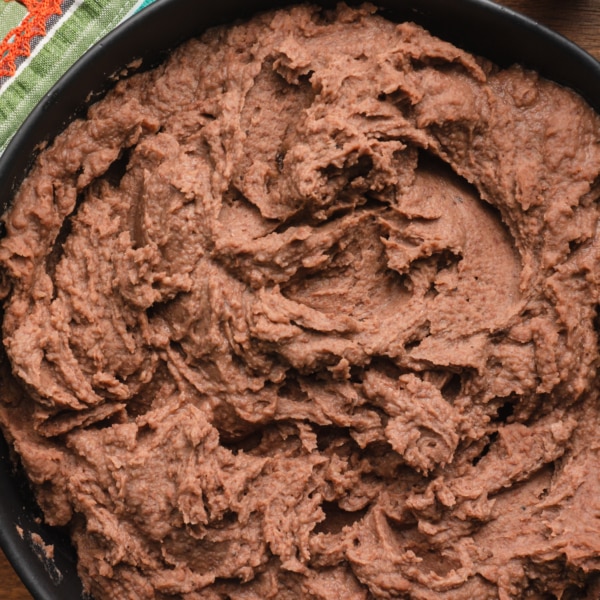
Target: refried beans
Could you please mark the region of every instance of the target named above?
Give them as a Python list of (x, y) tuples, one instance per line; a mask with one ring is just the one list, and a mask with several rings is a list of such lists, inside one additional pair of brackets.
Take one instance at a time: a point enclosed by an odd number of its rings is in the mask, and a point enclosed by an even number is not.
[(414, 23), (392, 23), (369, 6), (329, 10), (303, 5), (262, 14), (238, 25), (215, 28), (178, 48), (162, 66), (123, 80), (43, 151), (16, 195), (1, 243), (4, 361), (0, 415), (3, 431), (23, 463), (48, 524), (68, 527), (78, 553), (80, 578), (94, 599), (216, 600), (531, 599), (600, 598), (600, 411), (597, 380), (600, 265), (600, 118), (578, 95), (518, 66), (502, 69), (435, 37)]

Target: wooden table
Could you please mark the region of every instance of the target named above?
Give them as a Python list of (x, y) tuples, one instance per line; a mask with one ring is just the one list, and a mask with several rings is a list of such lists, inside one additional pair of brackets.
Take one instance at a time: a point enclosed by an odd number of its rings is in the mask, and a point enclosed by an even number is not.
[(501, 0), (497, 2), (518, 11), (549, 27), (578, 44), (600, 61), (600, 1), (596, 0)]
[[(581, 46), (600, 61), (600, 0), (501, 0), (501, 4), (522, 12), (539, 22), (552, 28)], [(31, 596), (21, 582), (0, 550), (0, 600), (31, 600)]]

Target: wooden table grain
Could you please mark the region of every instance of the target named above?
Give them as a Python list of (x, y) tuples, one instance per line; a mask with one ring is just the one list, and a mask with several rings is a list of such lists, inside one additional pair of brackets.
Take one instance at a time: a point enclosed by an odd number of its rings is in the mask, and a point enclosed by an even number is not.
[(547, 26), (574, 42), (586, 50), (597, 59), (600, 60), (600, 0), (502, 0), (498, 3), (518, 11)]
[[(579, 45), (600, 61), (600, 0), (503, 0), (499, 3), (516, 10), (553, 29)], [(32, 600), (32, 597), (23, 585), (7, 560), (4, 554), (0, 550), (0, 600)]]
[(32, 600), (32, 597), (24, 586), (6, 558), (3, 552), (0, 551), (0, 600)]

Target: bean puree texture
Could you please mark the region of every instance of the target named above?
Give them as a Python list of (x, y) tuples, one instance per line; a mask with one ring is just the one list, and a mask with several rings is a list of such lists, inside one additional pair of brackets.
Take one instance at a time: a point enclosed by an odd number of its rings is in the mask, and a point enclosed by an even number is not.
[(80, 577), (94, 599), (183, 600), (563, 599), (600, 598), (600, 415), (597, 385), (600, 258), (600, 119), (578, 96), (519, 67), (501, 69), (436, 38), (413, 23), (392, 24), (370, 7), (340, 7), (331, 11), (303, 5), (263, 14), (246, 23), (215, 29), (177, 49), (162, 67), (123, 80), (42, 152), (5, 219), (7, 234), (0, 243), (5, 361), (0, 421), (26, 470), (48, 523), (68, 528), (78, 552)]

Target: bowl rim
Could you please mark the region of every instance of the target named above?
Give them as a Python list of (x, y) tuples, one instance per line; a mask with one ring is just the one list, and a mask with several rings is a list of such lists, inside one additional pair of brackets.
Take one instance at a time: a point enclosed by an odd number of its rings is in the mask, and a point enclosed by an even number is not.
[[(254, 1), (226, 0), (204, 6), (200, 17), (188, 18), (199, 13), (197, 0), (157, 0), (130, 17), (91, 48), (60, 78), (30, 113), (7, 146), (0, 159), (0, 212), (4, 213), (19, 185), (28, 172), (41, 148), (113, 85), (124, 66), (143, 58), (143, 70), (156, 65), (177, 45), (212, 26), (241, 19), (268, 9), (298, 3), (290, 0), (258, 0)], [(376, 0), (375, 4), (387, 15), (417, 22), (444, 39), (504, 66), (517, 62), (579, 93), (600, 113), (600, 62), (583, 49), (557, 32), (512, 9), (489, 0), (462, 0), (450, 3), (445, 0)], [(0, 431), (0, 540), (0, 547), (35, 600), (56, 600), (83, 598), (81, 584), (77, 576), (75, 553), (63, 531), (44, 525), (27, 485), (17, 485), (25, 475), (13, 466), (11, 449)], [(55, 545), (54, 560), (41, 560), (39, 550), (32, 542), (30, 533), (37, 533), (45, 543)], [(506, 38), (512, 39), (511, 51), (497, 54), (484, 49), (497, 47)]]

